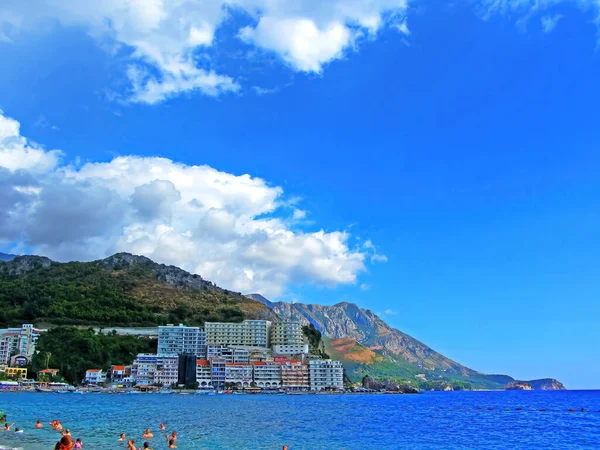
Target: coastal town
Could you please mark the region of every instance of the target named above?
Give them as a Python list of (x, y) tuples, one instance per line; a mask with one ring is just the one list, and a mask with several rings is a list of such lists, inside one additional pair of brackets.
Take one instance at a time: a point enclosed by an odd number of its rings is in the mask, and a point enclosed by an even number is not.
[[(246, 320), (240, 323), (206, 322), (203, 327), (170, 324), (159, 327), (144, 338), (157, 340), (157, 353), (139, 353), (130, 365), (113, 365), (107, 368), (91, 367), (87, 369), (78, 390), (82, 392), (105, 389), (120, 390), (128, 392), (170, 392), (174, 389), (186, 389), (202, 393), (229, 392), (233, 391), (250, 393), (344, 391), (344, 374), (341, 362), (323, 358), (311, 349), (300, 322), (292, 321), (271, 322), (266, 320)], [(0, 387), (4, 390), (75, 391), (74, 387), (60, 381), (59, 369), (49, 367), (39, 371), (36, 379), (28, 379), (26, 367), (34, 354), (37, 340), (46, 330), (38, 329), (30, 324), (24, 324), (19, 328), (9, 328), (0, 337)]]

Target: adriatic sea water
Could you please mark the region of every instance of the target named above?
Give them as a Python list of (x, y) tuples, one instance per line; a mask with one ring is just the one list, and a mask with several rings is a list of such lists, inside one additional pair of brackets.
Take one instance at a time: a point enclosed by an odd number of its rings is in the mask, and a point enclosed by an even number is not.
[[(58, 419), (71, 430), (74, 438), (81, 437), (86, 450), (103, 449), (125, 449), (125, 442), (116, 441), (121, 432), (133, 438), (138, 448), (143, 446), (142, 432), (150, 427), (156, 437), (149, 440), (153, 449), (167, 448), (164, 436), (159, 433), (159, 423), (165, 422), (169, 431), (176, 430), (179, 437), (177, 445), (180, 450), (203, 449), (227, 450), (258, 449), (281, 449), (284, 444), (291, 450), (347, 449), (358, 450), (383, 449), (595, 449), (600, 449), (600, 391), (511, 392), (448, 392), (417, 395), (201, 395), (151, 394), (129, 395), (86, 394), (0, 393), (0, 408), (7, 412), (9, 422), (26, 431), (21, 435), (0, 431), (0, 448), (20, 448), (26, 450), (52, 449), (60, 435), (47, 425), (50, 420)], [(33, 425), (38, 418), (45, 424), (44, 430), (36, 430)]]

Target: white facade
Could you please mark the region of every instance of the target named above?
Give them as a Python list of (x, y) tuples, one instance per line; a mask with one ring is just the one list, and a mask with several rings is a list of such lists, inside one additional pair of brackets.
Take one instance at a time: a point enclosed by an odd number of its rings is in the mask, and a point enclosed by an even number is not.
[(309, 363), (309, 367), (310, 389), (314, 391), (319, 391), (327, 388), (330, 389), (343, 389), (343, 367), (340, 361), (324, 360), (311, 360)]
[(156, 363), (156, 369), (154, 373), (154, 383), (169, 387), (178, 382), (178, 370), (179, 360), (178, 356), (157, 356)]
[(216, 356), (220, 356), (224, 357), (227, 363), (249, 363), (249, 356), (250, 352), (247, 348), (233, 347), (228, 347), (220, 345), (208, 345), (206, 353), (208, 360)]
[(87, 370), (85, 375), (84, 382), (88, 384), (95, 384), (104, 383), (106, 379), (106, 373), (99, 369), (89, 369), (91, 370)]
[(257, 362), (253, 363), (253, 379), (257, 387), (264, 388), (279, 388), (281, 385), (281, 363), (273, 361), (269, 361), (265, 362)]
[(181, 354), (189, 354), (194, 355), (203, 354), (205, 343), (205, 334), (197, 327), (188, 327), (182, 324), (178, 325), (159, 326), (157, 355), (162, 356), (177, 356)]
[(212, 371), (210, 361), (200, 359), (196, 361), (196, 380), (200, 388), (212, 388)]
[(309, 353), (309, 348), (308, 344), (277, 344), (272, 346), (273, 354), (278, 355), (301, 355), (301, 354), (305, 355)]
[(271, 326), (271, 322), (263, 320), (246, 320), (241, 323), (232, 323), (210, 322), (205, 323), (206, 345), (216, 345), (246, 347), (256, 347), (267, 348), (269, 344), (269, 331)]
[(35, 351), (36, 344), (40, 334), (46, 330), (35, 329), (32, 324), (24, 324), (19, 328), (10, 328), (0, 336), (0, 364), (8, 364), (12, 355), (21, 354), (27, 356), (29, 360)]
[(227, 363), (225, 369), (225, 382), (237, 385), (241, 387), (249, 387), (253, 379), (253, 372), (251, 364), (245, 364)]
[(133, 363), (132, 372), (132, 377), (135, 381), (137, 385), (144, 386), (152, 385), (154, 382), (155, 373), (157, 369), (157, 362), (158, 358), (156, 354), (138, 354)]

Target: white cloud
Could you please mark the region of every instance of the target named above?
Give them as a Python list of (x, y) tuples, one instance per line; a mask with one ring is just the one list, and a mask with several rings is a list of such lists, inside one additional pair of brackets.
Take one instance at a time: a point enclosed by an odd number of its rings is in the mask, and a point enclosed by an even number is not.
[(390, 309), (386, 309), (384, 312), (385, 314), (390, 315), (395, 315), (399, 314), (397, 312)]
[(360, 290), (363, 291), (367, 291), (372, 287), (369, 284), (363, 283), (360, 286)]
[[(229, 27), (233, 33), (252, 45), (273, 53), (299, 71), (321, 73), (324, 65), (343, 56), (359, 37), (366, 35), (373, 38), (383, 26), (396, 24), (405, 12), (408, 0), (331, 0), (319, 2), (312, 0), (279, 1), (265, 0), (106, 0), (91, 2), (75, 0), (5, 0), (0, 15), (0, 40), (14, 39), (22, 29), (41, 30), (39, 23), (49, 19), (62, 25), (83, 27), (105, 47), (124, 50), (130, 54), (131, 66), (128, 72), (131, 84), (129, 99), (135, 102), (156, 103), (185, 92), (198, 91), (212, 96), (239, 90), (240, 86), (230, 75), (218, 72), (211, 66), (209, 48), (220, 45), (215, 38), (222, 24), (230, 17), (244, 15), (252, 20), (251, 24), (242, 28)], [(197, 56), (205, 56), (201, 65), (197, 61)]]
[(307, 212), (304, 210), (294, 208), (293, 213), (293, 219), (298, 220), (300, 220), (306, 218)]
[[(518, 25), (523, 25), (532, 17), (543, 12), (548, 11), (560, 5), (572, 5), (586, 11), (591, 11), (596, 15), (595, 22), (600, 26), (600, 0), (476, 0), (475, 4), (477, 5), (482, 15), (486, 19), (497, 14), (516, 16)], [(541, 19), (543, 31), (550, 32), (562, 17), (559, 13), (552, 15), (546, 15)]]
[(563, 16), (559, 14), (554, 14), (556, 15), (547, 15), (542, 17), (541, 20), (542, 29), (545, 33), (549, 33), (553, 31), (557, 25), (560, 20)]
[(20, 124), (15, 120), (4, 116), (2, 110), (0, 110), (0, 166), (12, 171), (21, 170), (21, 169), (36, 172), (46, 172), (53, 169), (58, 163), (63, 153), (57, 150), (46, 151), (35, 143), (26, 141), (28, 140), (20, 135)]
[(205, 166), (192, 166), (157, 157), (120, 156), (108, 162), (85, 164), (79, 167), (60, 165), (57, 152), (34, 148), (20, 135), (18, 122), (0, 114), (0, 241), (60, 260), (101, 258), (118, 251), (143, 254), (158, 261), (179, 266), (233, 290), (244, 292), (259, 292), (270, 297), (281, 295), (290, 284), (311, 283), (327, 286), (356, 283), (373, 251), (349, 246), (350, 236), (347, 232), (318, 230), (307, 232), (295, 230), (290, 222), (277, 217), (279, 208), (290, 208), (282, 189), (250, 175), (233, 175)]
[(369, 256), (371, 263), (384, 263), (388, 261), (387, 255), (379, 254), (376, 247), (371, 240), (366, 240), (363, 244), (363, 249), (371, 254)]

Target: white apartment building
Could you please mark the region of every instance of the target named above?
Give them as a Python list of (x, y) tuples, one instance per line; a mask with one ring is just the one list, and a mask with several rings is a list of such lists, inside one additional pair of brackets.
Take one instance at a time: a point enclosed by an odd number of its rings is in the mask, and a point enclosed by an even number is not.
[(294, 390), (306, 390), (310, 388), (309, 373), (308, 366), (297, 360), (287, 360), (281, 362), (281, 367), (282, 371), (281, 376), (282, 382), (281, 387), (285, 389)]
[(309, 352), (309, 344), (274, 344), (272, 350), (274, 355), (307, 355)]
[(226, 362), (224, 357), (216, 356), (210, 359), (211, 367), (211, 383), (214, 388), (219, 389), (223, 389), (225, 384)]
[(205, 335), (199, 327), (189, 327), (182, 324), (177, 325), (169, 324), (166, 326), (160, 326), (158, 334), (158, 345), (157, 354), (160, 356), (177, 356), (181, 354), (190, 354), (194, 355), (203, 354), (205, 345)]
[(273, 361), (269, 361), (265, 362), (256, 362), (252, 363), (253, 369), (253, 379), (257, 387), (269, 389), (270, 388), (279, 388), (281, 385), (281, 363)]
[(313, 391), (319, 391), (327, 388), (330, 389), (343, 389), (343, 367), (340, 361), (324, 360), (311, 360), (309, 363), (309, 369), (310, 389)]
[(253, 380), (253, 369), (250, 364), (234, 363), (226, 363), (225, 372), (225, 383), (234, 384), (240, 387), (249, 387)]
[(156, 361), (156, 368), (154, 374), (154, 383), (169, 387), (178, 382), (178, 374), (179, 356), (157, 356)]
[(196, 360), (196, 380), (200, 388), (212, 388), (212, 373), (211, 364), (209, 360), (201, 359)]
[(32, 324), (24, 324), (19, 328), (8, 328), (0, 337), (0, 364), (8, 364), (10, 361), (10, 357), (17, 354), (25, 355), (29, 360), (35, 351), (36, 344), (40, 334), (46, 330), (35, 329)]
[(249, 363), (249, 357), (250, 351), (246, 348), (227, 347), (220, 345), (208, 345), (206, 351), (207, 359), (210, 359), (215, 356), (220, 356), (224, 357), (227, 363)]
[(156, 354), (138, 354), (133, 363), (132, 372), (132, 377), (136, 384), (140, 386), (148, 386), (153, 384), (155, 379), (155, 373), (157, 369), (157, 362), (158, 358)]
[(104, 383), (106, 379), (106, 373), (104, 372), (100, 369), (90, 369), (88, 370), (87, 370), (85, 375), (84, 382), (88, 384), (93, 384), (97, 385), (100, 383)]
[(267, 348), (269, 344), (269, 331), (271, 326), (271, 322), (263, 320), (246, 320), (241, 323), (232, 323), (210, 322), (205, 323), (206, 345), (216, 345), (246, 347), (256, 347)]
[(305, 338), (302, 329), (301, 323), (297, 321), (283, 321), (279, 322), (276, 322), (271, 325), (270, 334), (270, 342), (271, 346), (282, 344), (289, 345), (301, 345), (305, 343)]

